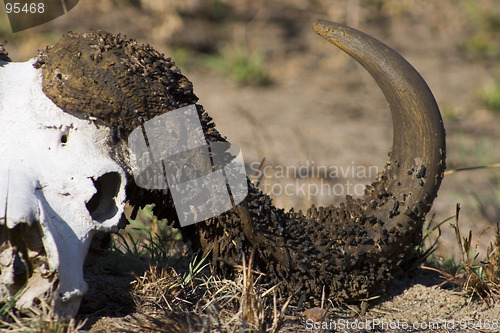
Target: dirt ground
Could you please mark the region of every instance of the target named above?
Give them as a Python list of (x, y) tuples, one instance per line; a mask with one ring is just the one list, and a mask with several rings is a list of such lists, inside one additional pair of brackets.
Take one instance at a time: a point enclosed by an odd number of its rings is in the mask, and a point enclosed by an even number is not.
[[(0, 10), (0, 40), (8, 39), (7, 50), (14, 61), (23, 61), (36, 54), (36, 50), (54, 42), (67, 30), (86, 31), (90, 28), (98, 28), (132, 37), (149, 44), (185, 66), (181, 70), (193, 83), (200, 102), (214, 119), (219, 131), (242, 150), (249, 174), (255, 173), (259, 162), (265, 158), (261, 187), (274, 197), (276, 206), (306, 208), (312, 203), (319, 204), (339, 203), (348, 194), (361, 194), (360, 187), (375, 178), (376, 170), (382, 170), (391, 147), (392, 125), (387, 103), (372, 78), (349, 57), (316, 35), (310, 27), (314, 19), (320, 18), (349, 24), (381, 40), (402, 54), (422, 75), (433, 92), (442, 112), (447, 133), (447, 169), (500, 163), (500, 113), (487, 109), (479, 98), (479, 87), (493, 85), (500, 72), (500, 56), (493, 54), (477, 54), (467, 48), (468, 42), (479, 35), (486, 35), (492, 46), (500, 43), (498, 32), (485, 23), (487, 15), (495, 12), (498, 25), (500, 15), (495, 0), (460, 1), (386, 0), (355, 1), (297, 0), (282, 2), (276, 0), (240, 1), (110, 1), (86, 0), (62, 17), (41, 26), (14, 34), (9, 32), (6, 14)], [(500, 317), (500, 304), (489, 307), (480, 301), (469, 301), (467, 297), (453, 291), (436, 287), (441, 281), (428, 273), (418, 273), (398, 280), (389, 293), (371, 307), (365, 317), (337, 312), (335, 308), (329, 309), (328, 316), (337, 322), (347, 315), (351, 320), (380, 320), (387, 323), (407, 322), (423, 324), (410, 327), (368, 327), (357, 331), (487, 331)], [(460, 224), (463, 231), (474, 230), (473, 243), (483, 255), (493, 236), (495, 224), (500, 220), (500, 169), (483, 169), (446, 175), (430, 216), (436, 223), (454, 215), (456, 202), (462, 205)], [(242, 49), (249, 53), (257, 53), (264, 58), (272, 84), (259, 86), (245, 85), (205, 65), (207, 54), (213, 56), (228, 48)], [(446, 258), (459, 256), (453, 229), (444, 223), (436, 255)], [(307, 316), (291, 321), (289, 331), (314, 331), (318, 326), (307, 326)], [(286, 183), (307, 190), (283, 193)], [(293, 172), (305, 171), (298, 178)], [(324, 169), (335, 174), (324, 175)], [(441, 326), (428, 326), (438, 321)], [(340, 325), (334, 331), (344, 331)]]

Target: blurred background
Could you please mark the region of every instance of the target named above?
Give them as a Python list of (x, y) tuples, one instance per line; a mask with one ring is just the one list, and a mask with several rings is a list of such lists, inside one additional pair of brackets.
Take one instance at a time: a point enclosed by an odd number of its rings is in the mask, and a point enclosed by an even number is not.
[[(148, 44), (172, 58), (194, 85), (195, 92), (223, 135), (242, 148), (249, 176), (260, 179), (260, 187), (271, 194), (278, 206), (304, 209), (313, 204), (339, 203), (348, 194), (359, 197), (361, 184), (370, 183), (376, 176), (375, 170), (382, 171), (392, 142), (392, 126), (387, 103), (372, 78), (349, 57), (316, 35), (311, 28), (312, 22), (318, 18), (344, 23), (370, 34), (398, 51), (421, 73), (433, 92), (440, 107), (447, 131), (448, 169), (500, 163), (500, 9), (496, 0), (287, 0), (81, 0), (77, 6), (66, 14), (48, 23), (17, 33), (12, 33), (5, 10), (0, 9), (0, 41), (7, 40), (6, 48), (13, 61), (25, 61), (56, 41), (67, 31), (87, 32), (91, 27), (122, 34)], [(494, 227), (500, 219), (500, 168), (488, 168), (447, 175), (429, 218), (437, 223), (455, 214), (455, 203), (462, 203), (460, 223), (463, 230), (473, 229), (475, 235), (472, 241), (483, 253), (494, 233)], [(444, 257), (458, 254), (454, 232), (445, 222), (437, 253)]]

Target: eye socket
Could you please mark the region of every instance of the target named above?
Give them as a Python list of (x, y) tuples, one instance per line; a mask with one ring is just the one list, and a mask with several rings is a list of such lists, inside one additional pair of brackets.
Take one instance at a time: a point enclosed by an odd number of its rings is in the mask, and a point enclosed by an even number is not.
[(121, 180), (120, 174), (116, 172), (110, 172), (92, 180), (96, 189), (96, 193), (92, 197), (86, 204), (87, 209), (94, 220), (100, 223), (102, 223), (109, 219), (113, 218), (118, 213), (118, 208), (116, 205), (115, 199), (120, 190)]
[(68, 140), (68, 134), (66, 133), (64, 133), (62, 134), (60, 139), (61, 143), (66, 144)]

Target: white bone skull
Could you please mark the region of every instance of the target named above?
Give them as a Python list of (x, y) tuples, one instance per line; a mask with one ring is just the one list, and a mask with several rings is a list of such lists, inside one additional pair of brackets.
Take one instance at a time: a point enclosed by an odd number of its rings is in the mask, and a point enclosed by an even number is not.
[(88, 290), (83, 277), (83, 266), (92, 238), (96, 232), (116, 232), (124, 209), (126, 174), (112, 157), (111, 136), (109, 127), (97, 125), (90, 121), (77, 118), (65, 112), (53, 103), (42, 91), (42, 70), (33, 68), (33, 61), (14, 63), (0, 61), (0, 300), (7, 298), (19, 289), (16, 270), (20, 270), (24, 277), (28, 271), (30, 277), (18, 296), (17, 307), (30, 309), (37, 298), (49, 298), (58, 315), (71, 316), (76, 315), (82, 295)]

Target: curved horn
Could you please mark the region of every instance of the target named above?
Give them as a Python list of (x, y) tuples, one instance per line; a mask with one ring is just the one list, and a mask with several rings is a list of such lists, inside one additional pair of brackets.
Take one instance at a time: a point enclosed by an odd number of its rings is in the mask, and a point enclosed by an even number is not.
[(344, 51), (357, 61), (372, 75), (383, 92), (389, 104), (393, 120), (394, 133), (390, 167), (386, 174), (389, 180), (386, 190), (394, 194), (404, 193), (408, 196), (403, 200), (406, 214), (416, 220), (422, 219), (429, 210), (439, 188), (445, 167), (445, 133), (440, 112), (432, 93), (421, 76), (403, 57), (386, 45), (375, 39), (357, 30), (332, 22), (318, 20), (313, 25), (314, 31)]
[(224, 273), (228, 272), (226, 264), (239, 262), (242, 251), (249, 257), (251, 248), (257, 248), (255, 261), (257, 267), (266, 272), (269, 283), (278, 283), (286, 295), (299, 289), (303, 296), (315, 302), (324, 291), (333, 300), (357, 300), (377, 291), (380, 286), (388, 283), (412, 247), (419, 242), (424, 218), (437, 194), (445, 166), (445, 133), (438, 107), (431, 92), (425, 82), (412, 66), (396, 52), (377, 40), (352, 28), (326, 21), (317, 21), (314, 25), (315, 31), (342, 49), (364, 66), (376, 80), (389, 102), (394, 124), (394, 139), (391, 159), (377, 181), (366, 187), (365, 196), (357, 201), (347, 196), (347, 202), (339, 207), (312, 207), (305, 215), (291, 211), (287, 213), (272, 206), (270, 198), (249, 184), (250, 192), (244, 204), (238, 206), (235, 211), (196, 225), (196, 234), (191, 236), (205, 251), (212, 250), (213, 263)]

